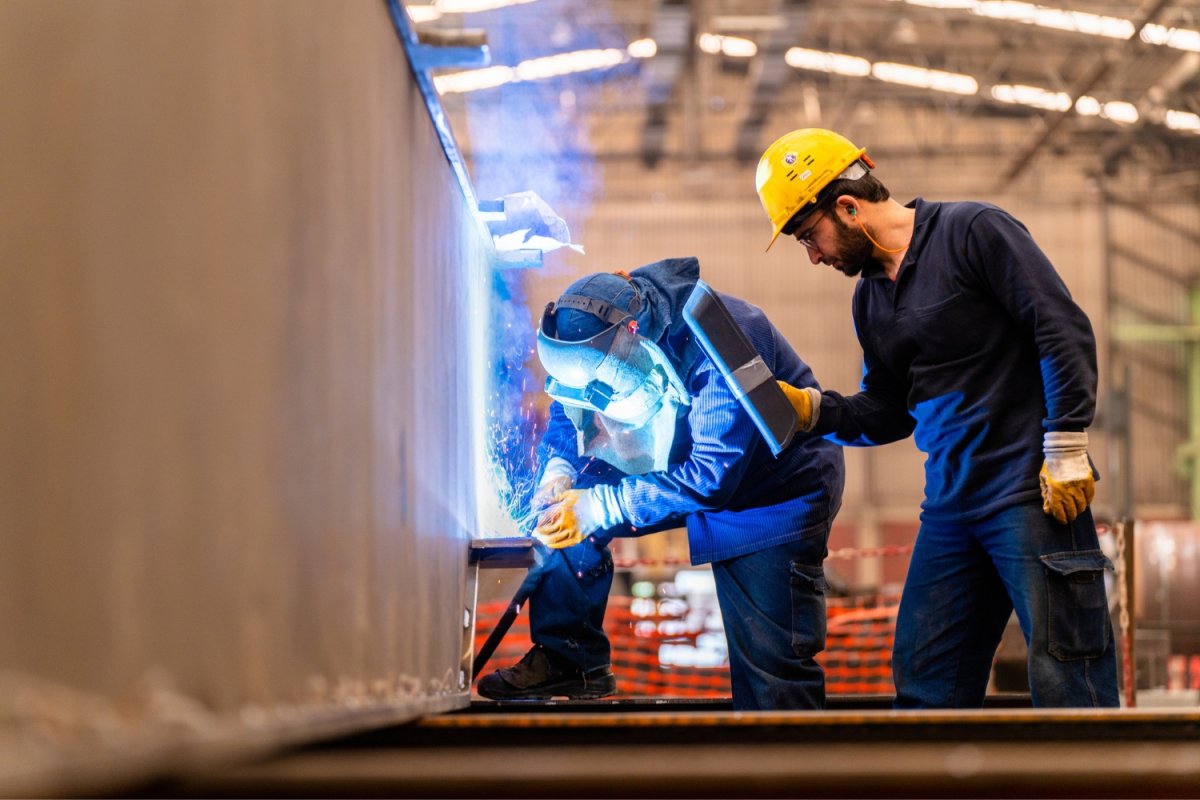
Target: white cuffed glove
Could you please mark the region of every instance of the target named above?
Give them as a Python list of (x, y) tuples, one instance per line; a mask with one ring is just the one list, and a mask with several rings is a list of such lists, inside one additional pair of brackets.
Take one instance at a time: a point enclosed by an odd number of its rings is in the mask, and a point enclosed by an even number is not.
[(568, 461), (556, 456), (549, 459), (542, 474), (541, 480), (530, 501), (531, 511), (539, 511), (559, 501), (567, 490), (572, 489), (577, 478), (577, 471)]
[(813, 387), (801, 388), (795, 387), (782, 381), (776, 381), (792, 406), (797, 416), (800, 430), (806, 432), (812, 431), (818, 420), (820, 413), (821, 395), (820, 391)]
[(607, 485), (599, 485), (586, 489), (573, 489), (565, 492), (560, 501), (552, 505), (541, 514), (538, 525), (532, 535), (547, 546), (556, 549), (569, 547), (579, 543), (592, 534), (618, 525), (626, 521), (615, 486)]
[(1086, 432), (1073, 432), (1056, 431), (1044, 433), (1044, 450), (1045, 460), (1039, 474), (1044, 513), (1052, 516), (1062, 525), (1072, 521), (1087, 508), (1094, 496), (1094, 478), (1087, 452), (1088, 437)]

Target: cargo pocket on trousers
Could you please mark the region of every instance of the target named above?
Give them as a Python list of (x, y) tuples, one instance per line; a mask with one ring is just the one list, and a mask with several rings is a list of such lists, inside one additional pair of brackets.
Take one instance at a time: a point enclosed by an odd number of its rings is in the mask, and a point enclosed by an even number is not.
[(1104, 579), (1104, 570), (1113, 566), (1100, 550), (1056, 553), (1040, 556), (1046, 568), (1048, 615), (1048, 652), (1060, 661), (1099, 658), (1109, 645), (1110, 625)]
[(826, 625), (825, 593), (828, 587), (822, 567), (790, 562), (790, 573), (792, 620), (792, 648), (795, 655), (803, 657), (811, 657), (821, 652), (825, 647)]

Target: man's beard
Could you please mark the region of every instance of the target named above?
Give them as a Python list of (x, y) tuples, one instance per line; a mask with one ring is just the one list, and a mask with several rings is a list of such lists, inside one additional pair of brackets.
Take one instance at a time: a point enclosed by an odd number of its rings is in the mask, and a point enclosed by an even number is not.
[(853, 227), (843, 222), (837, 215), (831, 215), (837, 230), (835, 252), (838, 257), (832, 266), (847, 276), (856, 277), (872, 260), (873, 244), (860, 227)]

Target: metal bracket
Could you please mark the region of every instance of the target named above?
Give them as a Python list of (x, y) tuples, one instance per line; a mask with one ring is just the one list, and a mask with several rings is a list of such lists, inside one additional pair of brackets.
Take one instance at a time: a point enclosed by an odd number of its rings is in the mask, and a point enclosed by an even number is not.
[(476, 69), (488, 66), (491, 60), (488, 46), (442, 46), (421, 43), (410, 47), (410, 56), (414, 69), (425, 71), (442, 68)]
[(513, 251), (500, 251), (496, 253), (494, 266), (499, 269), (533, 269), (542, 268), (544, 256), (542, 251), (535, 249), (522, 249)]
[(532, 538), (519, 536), (517, 537), (502, 537), (471, 540), (468, 560), (483, 569), (496, 568), (527, 568), (535, 563)]
[(477, 615), (478, 570), (483, 569), (517, 569), (534, 567), (537, 561), (533, 547), (533, 540), (527, 537), (498, 537), (482, 539), (474, 539), (470, 542), (466, 567), (467, 571), (459, 681), (461, 690), (467, 690), (512, 624), (529, 594), (536, 585), (540, 571), (531, 569), (502, 617), (477, 655), (473, 652)]

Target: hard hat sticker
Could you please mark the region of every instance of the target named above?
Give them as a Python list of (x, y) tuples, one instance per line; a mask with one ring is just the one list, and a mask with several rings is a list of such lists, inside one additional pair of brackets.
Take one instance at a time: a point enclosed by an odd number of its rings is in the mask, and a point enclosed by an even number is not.
[(806, 170), (800, 175), (799, 180), (805, 180), (811, 176), (813, 170), (809, 169), (811, 170)]
[(788, 165), (791, 165), (795, 163), (797, 159), (797, 154), (789, 152), (783, 158), (783, 162)]

